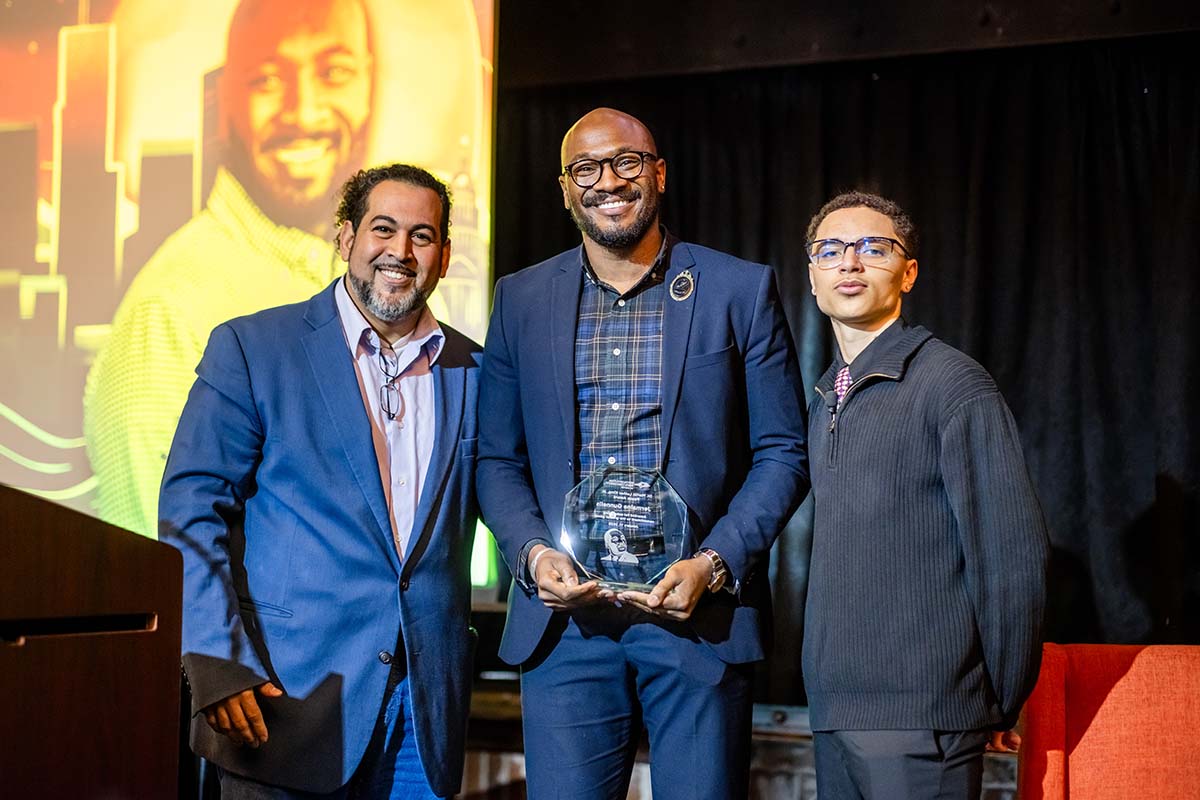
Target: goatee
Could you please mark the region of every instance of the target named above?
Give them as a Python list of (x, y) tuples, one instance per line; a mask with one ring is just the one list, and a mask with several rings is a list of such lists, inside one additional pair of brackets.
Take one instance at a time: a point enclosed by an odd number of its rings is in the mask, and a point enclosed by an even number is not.
[(372, 282), (348, 273), (350, 282), (363, 305), (378, 319), (387, 323), (394, 323), (408, 317), (425, 306), (429, 293), (418, 287), (414, 287), (411, 291), (392, 301), (386, 301), (375, 292)]
[[(585, 204), (582, 200), (571, 202), (569, 210), (575, 225), (585, 236), (603, 247), (614, 250), (626, 250), (638, 244), (656, 223), (659, 206), (659, 195), (654, 187), (640, 193), (632, 187), (625, 192), (603, 193), (594, 194)], [(607, 229), (602, 227), (585, 213), (585, 207), (592, 207), (612, 199), (633, 200), (644, 195), (645, 202), (633, 220), (626, 226), (614, 229)]]

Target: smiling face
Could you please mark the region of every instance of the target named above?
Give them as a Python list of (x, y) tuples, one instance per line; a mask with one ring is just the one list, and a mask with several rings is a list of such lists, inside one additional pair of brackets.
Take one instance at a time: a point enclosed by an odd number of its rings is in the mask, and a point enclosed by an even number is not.
[[(665, 191), (666, 165), (662, 159), (645, 160), (640, 176), (630, 180), (617, 177), (610, 164), (603, 165), (599, 181), (591, 187), (581, 189), (566, 175), (558, 176), (565, 206), (583, 235), (602, 247), (617, 251), (631, 250), (658, 224), (661, 193)], [(650, 132), (634, 117), (609, 109), (598, 109), (586, 115), (569, 130), (563, 142), (561, 154), (563, 167), (582, 159), (606, 159), (624, 152), (658, 152)]]
[(311, 230), (328, 218), (331, 192), (363, 164), (372, 92), (372, 65), (365, 14), (358, 0), (245, 0), (231, 26), (226, 64), (221, 79), (229, 167), (258, 205), (278, 223)]
[[(841, 266), (826, 270), (809, 263), (810, 284), (819, 308), (837, 324), (864, 331), (877, 331), (900, 315), (902, 295), (911, 290), (917, 275), (917, 260), (905, 258), (900, 249), (895, 249), (885, 265), (867, 267), (860, 262), (853, 248), (847, 247)], [(853, 207), (838, 210), (828, 214), (817, 229), (814, 239), (836, 239), (849, 243), (867, 236), (879, 236), (899, 239), (892, 221), (885, 215), (865, 207)]]
[(619, 556), (627, 550), (627, 545), (625, 537), (623, 533), (616, 529), (609, 529), (604, 535), (604, 539), (607, 551), (610, 555)]
[(385, 180), (374, 187), (368, 196), (366, 211), (356, 231), (350, 221), (345, 221), (339, 231), (338, 241), (341, 257), (347, 261), (352, 299), (375, 329), (390, 340), (405, 335), (413, 329), (428, 298), (448, 269), (451, 252), (450, 241), (439, 234), (442, 214), (441, 200), (434, 190), (395, 180)]

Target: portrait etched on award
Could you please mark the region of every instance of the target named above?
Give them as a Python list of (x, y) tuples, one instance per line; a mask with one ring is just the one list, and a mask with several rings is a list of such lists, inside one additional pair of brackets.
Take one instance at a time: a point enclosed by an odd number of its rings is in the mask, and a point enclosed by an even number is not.
[(594, 580), (609, 589), (646, 591), (660, 580), (670, 566), (691, 552), (687, 508), (681, 497), (658, 471), (622, 466), (609, 466), (589, 474), (566, 495), (559, 547), (573, 558), (584, 579)]

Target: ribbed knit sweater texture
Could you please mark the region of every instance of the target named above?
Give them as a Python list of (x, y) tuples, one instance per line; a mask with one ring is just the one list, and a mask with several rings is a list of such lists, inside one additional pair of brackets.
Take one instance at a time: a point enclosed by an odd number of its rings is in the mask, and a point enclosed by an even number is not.
[(1011, 727), (1036, 680), (1040, 659), (1048, 542), (1042, 513), (1027, 471), (1014, 421), (993, 380), (980, 365), (924, 330), (898, 320), (869, 345), (849, 366), (853, 381), (836, 415), (832, 382), (843, 362), (839, 356), (819, 382), (809, 415), (809, 450), (815, 513), (803, 653), (803, 668), (813, 730), (931, 729), (948, 731)]

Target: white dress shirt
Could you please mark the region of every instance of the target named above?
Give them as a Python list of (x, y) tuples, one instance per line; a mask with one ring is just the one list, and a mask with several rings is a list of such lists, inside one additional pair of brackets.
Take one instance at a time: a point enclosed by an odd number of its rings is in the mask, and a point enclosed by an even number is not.
[(397, 388), (394, 419), (384, 412), (380, 397), (381, 389), (387, 381), (379, 356), (380, 338), (350, 297), (344, 276), (335, 291), (336, 304), (350, 354), (353, 358), (361, 395), (371, 424), (372, 436), (382, 484), (391, 518), (393, 540), (401, 560), (405, 559), (412, 537), (413, 521), (432, 453), (436, 426), (434, 388), (432, 368), (444, 344), (444, 333), (428, 308), (424, 308), (413, 332), (393, 344), (399, 372), (392, 382)]

